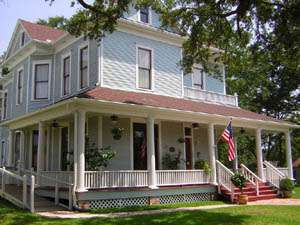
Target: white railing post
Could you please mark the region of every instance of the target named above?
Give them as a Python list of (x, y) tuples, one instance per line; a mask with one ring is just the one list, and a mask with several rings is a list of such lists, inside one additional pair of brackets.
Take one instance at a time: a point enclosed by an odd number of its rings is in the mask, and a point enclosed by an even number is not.
[(2, 184), (2, 192), (5, 192), (5, 184), (6, 186), (5, 182), (6, 184), (5, 179), (5, 167), (3, 167), (2, 174), (2, 182), (1, 180)]
[(23, 178), (23, 207), (26, 208), (27, 206), (27, 175), (24, 175)]
[(69, 197), (68, 195), (69, 199), (69, 203), (68, 206), (69, 210), (72, 210), (73, 208), (73, 198), (72, 200), (73, 192), (73, 186), (71, 184), (71, 179), (69, 176)]
[(34, 196), (35, 182), (35, 178), (32, 174), (31, 178), (30, 191), (30, 211), (33, 213), (35, 211), (34, 204)]
[(58, 205), (59, 203), (59, 186), (57, 180), (57, 173), (55, 176), (55, 205)]

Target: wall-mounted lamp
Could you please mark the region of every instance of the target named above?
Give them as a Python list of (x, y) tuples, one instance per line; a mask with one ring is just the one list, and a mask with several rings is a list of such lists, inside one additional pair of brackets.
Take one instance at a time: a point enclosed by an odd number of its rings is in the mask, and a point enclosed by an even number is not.
[(194, 130), (199, 129), (199, 123), (193, 123), (192, 125), (193, 129), (196, 129)]
[(115, 124), (117, 123), (119, 119), (118, 116), (114, 115), (112, 115), (111, 118), (112, 123)]

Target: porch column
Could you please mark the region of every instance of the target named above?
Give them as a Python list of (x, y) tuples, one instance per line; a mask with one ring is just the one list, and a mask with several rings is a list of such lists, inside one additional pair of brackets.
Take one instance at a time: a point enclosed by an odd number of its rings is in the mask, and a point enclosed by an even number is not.
[(156, 188), (157, 188), (156, 183), (156, 179), (155, 160), (155, 149), (154, 130), (154, 117), (150, 116), (147, 119), (147, 155), (148, 173), (148, 186), (153, 189)]
[(238, 138), (237, 135), (234, 139), (235, 153), (235, 158), (233, 162), (233, 168), (236, 173), (238, 170), (238, 149), (237, 151), (238, 147)]
[(265, 180), (265, 179), (263, 171), (263, 158), (261, 146), (262, 145), (261, 142), (261, 129), (256, 129), (256, 151), (257, 163), (257, 167), (258, 175), (264, 182)]
[(286, 151), (286, 155), (288, 170), (288, 174), (289, 178), (293, 180), (294, 179), (293, 174), (292, 156), (291, 145), (290, 130), (289, 132), (289, 130), (285, 132), (285, 139)]
[(25, 167), (25, 132), (26, 131), (22, 130), (20, 136), (21, 134), (20, 139), (20, 164), (18, 165), (22, 166), (20, 167), (24, 169)]
[(37, 171), (38, 175), (43, 169), (44, 171), (45, 157), (45, 126), (44, 122), (39, 122), (38, 128), (39, 132), (38, 137), (38, 144), (37, 161)]
[(211, 170), (211, 183), (213, 184), (217, 184), (216, 173), (216, 160), (215, 145), (214, 128), (214, 124), (210, 123), (209, 125), (208, 123), (208, 141), (209, 155), (209, 159)]
[(13, 166), (13, 146), (14, 132), (13, 130), (9, 130), (8, 143), (8, 147), (7, 162), (7, 166), (9, 166), (9, 167)]
[(82, 110), (78, 110), (75, 114), (75, 120), (76, 118), (75, 124), (75, 128), (74, 133), (78, 134), (77, 135), (76, 141), (77, 139), (77, 150), (76, 148), (77, 154), (77, 176), (76, 180), (77, 184), (77, 190), (78, 192), (82, 192), (86, 191), (85, 186), (84, 178), (85, 176), (85, 128), (86, 116), (86, 112)]

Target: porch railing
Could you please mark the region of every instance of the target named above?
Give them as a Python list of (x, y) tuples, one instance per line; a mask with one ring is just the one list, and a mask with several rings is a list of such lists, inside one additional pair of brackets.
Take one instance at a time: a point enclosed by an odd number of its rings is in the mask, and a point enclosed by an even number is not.
[(238, 98), (237, 96), (227, 95), (219, 93), (201, 90), (189, 87), (184, 87), (184, 96), (188, 98), (195, 99), (197, 99), (205, 101), (220, 103), (227, 105), (236, 106), (238, 106)]
[(148, 171), (86, 171), (85, 174), (85, 187), (88, 188), (103, 188), (124, 187), (144, 187), (148, 186)]
[(218, 181), (218, 192), (221, 193), (221, 186), (227, 190), (230, 194), (231, 202), (233, 202), (234, 198), (234, 188), (235, 188), (231, 180), (231, 177), (234, 175), (232, 171), (228, 169), (225, 165), (223, 165), (220, 161), (216, 160), (217, 173)]
[(241, 173), (246, 177), (249, 182), (253, 184), (256, 188), (256, 194), (259, 195), (259, 183), (262, 182), (263, 182), (258, 176), (249, 169), (243, 164), (241, 164)]
[(158, 170), (156, 171), (157, 177), (157, 185), (160, 186), (182, 185), (195, 184), (204, 184), (209, 183), (209, 175), (208, 175), (203, 171), (205, 170)]
[(286, 175), (280, 171), (274, 166), (270, 163), (266, 161), (264, 161), (264, 164), (266, 168), (266, 181), (277, 188), (279, 188), (280, 182), (280, 180), (287, 176)]

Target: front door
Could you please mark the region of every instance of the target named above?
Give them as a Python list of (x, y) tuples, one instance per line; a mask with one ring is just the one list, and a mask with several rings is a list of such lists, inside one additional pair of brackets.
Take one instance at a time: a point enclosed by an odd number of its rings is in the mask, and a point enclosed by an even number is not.
[(186, 165), (186, 169), (191, 170), (193, 168), (192, 161), (192, 132), (191, 128), (187, 127), (186, 126), (184, 133), (185, 131), (185, 157)]
[(38, 138), (39, 134), (38, 130), (34, 130), (33, 132), (32, 139), (32, 165), (31, 165), (34, 170), (38, 169), (37, 168), (37, 160), (38, 144)]
[[(146, 124), (142, 123), (134, 123), (133, 126), (133, 132), (134, 162), (134, 170), (147, 170), (147, 129)], [(155, 149), (156, 165), (156, 169), (158, 169), (158, 127), (156, 124), (154, 128), (155, 144)]]

